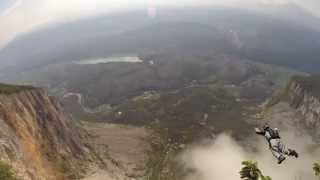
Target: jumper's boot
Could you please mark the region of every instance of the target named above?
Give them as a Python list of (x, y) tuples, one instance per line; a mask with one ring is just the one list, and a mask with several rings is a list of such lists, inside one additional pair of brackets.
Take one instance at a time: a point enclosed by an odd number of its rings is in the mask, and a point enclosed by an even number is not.
[(282, 155), (280, 156), (279, 156), (278, 160), (278, 164), (281, 164), (286, 158)]
[(288, 148), (289, 154), (289, 156), (293, 156), (297, 158), (298, 158), (299, 155), (298, 154), (295, 150), (289, 149)]

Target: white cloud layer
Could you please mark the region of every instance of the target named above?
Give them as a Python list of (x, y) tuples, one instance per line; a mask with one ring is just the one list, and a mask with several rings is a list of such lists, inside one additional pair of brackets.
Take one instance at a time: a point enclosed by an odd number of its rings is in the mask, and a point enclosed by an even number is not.
[(154, 17), (155, 9), (158, 6), (170, 5), (181, 6), (196, 5), (200, 6), (207, 5), (230, 5), (247, 7), (256, 4), (271, 4), (275, 5), (280, 4), (284, 4), (290, 2), (294, 2), (302, 5), (316, 12), (318, 3), (316, 2), (319, 0), (304, 0), (303, 4), (300, 0), (200, 0), (142, 0), (66, 0), (16, 0), (11, 6), (0, 12), (0, 46), (8, 42), (20, 34), (26, 32), (31, 31), (44, 25), (73, 20), (78, 18), (96, 15), (103, 13), (109, 13), (114, 11), (134, 8), (138, 7), (148, 9), (149, 5), (149, 14)]
[(242, 167), (241, 162), (247, 160), (253, 160), (258, 161), (260, 169), (263, 171), (264, 175), (270, 176), (274, 179), (288, 180), (301, 179), (315, 180), (317, 179), (314, 175), (312, 168), (313, 163), (317, 161), (320, 153), (320, 149), (315, 149), (312, 153), (308, 149), (312, 143), (311, 137), (307, 136), (301, 137), (288, 132), (286, 133), (282, 133), (283, 139), (288, 146), (295, 149), (300, 153), (300, 157), (298, 159), (292, 158), (288, 158), (283, 164), (279, 165), (277, 164), (277, 160), (273, 157), (264, 138), (263, 137), (254, 140), (249, 144), (255, 144), (258, 148), (258, 152), (253, 152), (240, 145), (227, 134), (221, 134), (211, 145), (203, 146), (197, 146), (188, 150), (182, 155), (181, 159), (187, 169), (191, 169), (194, 171), (184, 180), (239, 180), (240, 178), (239, 172)]

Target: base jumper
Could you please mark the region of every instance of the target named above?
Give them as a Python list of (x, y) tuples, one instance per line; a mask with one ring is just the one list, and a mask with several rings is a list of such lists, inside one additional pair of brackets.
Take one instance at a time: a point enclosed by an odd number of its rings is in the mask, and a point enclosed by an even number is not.
[(272, 128), (267, 124), (262, 127), (264, 128), (255, 128), (255, 130), (256, 134), (260, 135), (265, 136), (265, 137), (269, 144), (269, 147), (274, 157), (276, 157), (278, 161), (278, 164), (280, 164), (287, 158), (284, 156), (293, 156), (297, 158), (298, 158), (298, 154), (295, 150), (291, 149), (288, 149), (282, 142), (279, 134), (279, 130), (276, 128)]

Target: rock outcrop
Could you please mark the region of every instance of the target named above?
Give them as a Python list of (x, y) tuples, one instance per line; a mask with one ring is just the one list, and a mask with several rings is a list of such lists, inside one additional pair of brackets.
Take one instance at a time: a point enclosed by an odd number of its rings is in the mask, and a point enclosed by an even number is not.
[(77, 179), (85, 163), (91, 161), (94, 156), (92, 156), (90, 150), (84, 142), (82, 137), (85, 133), (80, 132), (79, 126), (77, 128), (77, 123), (67, 117), (64, 112), (60, 104), (53, 98), (48, 96), (46, 92), (40, 89), (34, 88), (9, 93), (0, 93), (0, 160), (11, 165), (19, 178), (29, 180)]
[(286, 97), (289, 102), (291, 107), (297, 110), (298, 115), (302, 115), (303, 123), (308, 129), (317, 135), (320, 135), (320, 133), (316, 131), (320, 126), (320, 96), (318, 95), (319, 89), (320, 91), (319, 84), (320, 78), (318, 79), (315, 77), (293, 77), (288, 87)]

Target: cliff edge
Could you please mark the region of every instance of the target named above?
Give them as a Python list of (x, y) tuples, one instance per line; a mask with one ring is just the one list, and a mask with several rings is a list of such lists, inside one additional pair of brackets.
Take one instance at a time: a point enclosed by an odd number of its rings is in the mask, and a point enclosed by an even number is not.
[(0, 84), (0, 160), (11, 165), (16, 174), (21, 179), (31, 180), (35, 179), (39, 180), (44, 179), (48, 180), (55, 179), (75, 179), (79, 175), (82, 168), (84, 168), (83, 162), (92, 160), (90, 149), (85, 144), (81, 133), (75, 122), (66, 116), (61, 106), (55, 99), (51, 97), (43, 90), (36, 88), (24, 86), (15, 86)]

